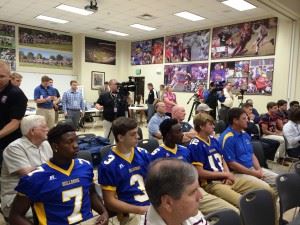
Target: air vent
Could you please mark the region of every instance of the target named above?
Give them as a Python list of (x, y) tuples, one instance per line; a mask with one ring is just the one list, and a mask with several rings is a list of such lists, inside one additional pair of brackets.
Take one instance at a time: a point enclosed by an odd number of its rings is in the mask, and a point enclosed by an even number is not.
[(153, 16), (149, 14), (145, 13), (146, 14), (143, 14), (137, 17), (138, 18), (143, 20), (147, 20), (147, 21), (155, 19), (156, 17)]

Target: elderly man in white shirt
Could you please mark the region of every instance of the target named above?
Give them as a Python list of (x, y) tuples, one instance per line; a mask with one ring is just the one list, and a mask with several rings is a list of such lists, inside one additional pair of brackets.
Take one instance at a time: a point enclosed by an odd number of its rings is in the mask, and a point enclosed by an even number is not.
[[(165, 159), (156, 160), (150, 165), (145, 184), (146, 190), (151, 204), (144, 218), (140, 220), (140, 225), (191, 225), (195, 224), (202, 225), (209, 225), (202, 214), (198, 209), (199, 202), (202, 197), (199, 189), (198, 174), (193, 166), (180, 160), (172, 158), (163, 158)], [(172, 181), (172, 185), (170, 185), (170, 181)]]
[(219, 111), (219, 120), (221, 120), (228, 124), (228, 113), (229, 109), (233, 107), (234, 100), (234, 96), (232, 92), (232, 84), (231, 82), (227, 82), (223, 90), (223, 93), (225, 97), (225, 101), (222, 103), (221, 104), (221, 109)]
[(283, 126), (283, 134), (287, 141), (287, 154), (292, 157), (299, 158), (300, 158), (300, 108), (296, 108), (292, 110), (291, 110), (289, 115), (289, 119), (287, 123)]
[[(12, 203), (16, 194), (15, 188), (20, 180), (20, 177), (26, 175), (33, 170), (38, 166), (48, 161), (52, 156), (52, 150), (47, 140), (48, 127), (46, 123), (45, 117), (40, 115), (29, 115), (31, 116), (24, 117), (21, 122), (21, 130), (23, 137), (19, 138), (8, 145), (5, 149), (3, 153), (3, 158), (1, 174), (1, 207), (4, 217), (8, 218)], [(31, 218), (32, 214), (30, 210), (26, 215), (26, 216)]]

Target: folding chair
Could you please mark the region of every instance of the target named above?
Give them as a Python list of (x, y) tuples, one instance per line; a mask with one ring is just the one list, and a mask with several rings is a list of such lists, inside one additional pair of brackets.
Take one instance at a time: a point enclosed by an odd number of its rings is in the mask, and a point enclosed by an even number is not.
[(273, 201), (271, 193), (266, 190), (256, 190), (245, 193), (241, 198), (240, 201), (240, 206), (241, 218), (243, 225), (274, 225), (275, 223), (275, 210)]
[(77, 154), (77, 158), (80, 158), (88, 161), (92, 164), (90, 165), (93, 165), (93, 162), (91, 153), (88, 151), (82, 150), (84, 151), (79, 151)]
[(295, 168), (295, 172), (299, 175), (300, 175), (300, 161), (299, 161), (294, 164)]
[(214, 129), (216, 134), (221, 134), (226, 128), (227, 127), (225, 122), (222, 120), (218, 120), (220, 121), (217, 121), (215, 125), (215, 129)]
[(155, 139), (144, 139), (140, 141), (139, 141), (137, 145), (137, 146), (145, 149), (150, 153), (156, 149), (158, 146), (159, 148), (159, 144), (157, 140)]
[[(279, 196), (280, 210), (280, 218), (279, 222), (281, 223), (283, 219), (283, 215), (287, 210), (299, 207), (300, 205), (300, 193), (299, 195), (300, 187), (300, 177), (298, 174), (286, 173), (288, 174), (283, 174), (279, 175), (276, 179), (276, 183), (278, 191)], [(296, 213), (297, 209), (295, 212)]]
[(100, 149), (100, 163), (106, 155), (107, 155), (110, 150), (112, 146), (116, 146), (114, 145), (106, 145), (108, 146), (104, 146), (104, 147)]
[(294, 164), (296, 162), (300, 160), (299, 158), (292, 157), (288, 155), (288, 150), (287, 152), (288, 146), (288, 142), (286, 137), (284, 135), (283, 138), (284, 136), (285, 146), (285, 156), (283, 157), (282, 164), (284, 164), (284, 162), (289, 161), (291, 162), (291, 166), (290, 164), (288, 171), (290, 171)]
[(251, 145), (252, 143), (254, 153), (258, 160), (261, 167), (267, 168), (266, 160), (264, 154), (264, 152), (262, 144), (259, 140), (254, 140), (256, 141), (251, 141)]
[(241, 222), (240, 216), (234, 211), (230, 209), (222, 209), (224, 210), (219, 210), (215, 212), (209, 214), (205, 217), (207, 221), (208, 221), (210, 225), (242, 225)]

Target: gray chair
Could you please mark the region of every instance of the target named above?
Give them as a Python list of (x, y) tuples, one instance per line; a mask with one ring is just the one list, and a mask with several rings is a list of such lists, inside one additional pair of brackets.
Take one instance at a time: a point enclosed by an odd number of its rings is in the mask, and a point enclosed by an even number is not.
[(268, 167), (266, 161), (264, 154), (264, 152), (263, 147), (261, 142), (257, 140), (253, 140), (255, 141), (251, 141), (251, 145), (252, 143), (254, 153), (259, 162), (260, 166), (266, 168)]
[(296, 157), (289, 156), (288, 151), (288, 141), (286, 137), (284, 135), (283, 138), (284, 136), (285, 148), (285, 154), (284, 156), (281, 164), (284, 165), (284, 162), (288, 161), (292, 162), (291, 163), (289, 167), (289, 171), (288, 169), (289, 172), (293, 166), (295, 162), (299, 161), (299, 158), (294, 158)]
[(107, 155), (110, 150), (112, 146), (116, 146), (114, 145), (106, 145), (108, 146), (104, 146), (104, 147), (100, 149), (100, 163), (106, 155)]
[(283, 214), (288, 210), (298, 207), (300, 207), (300, 193), (299, 195), (300, 187), (300, 177), (298, 174), (292, 173), (286, 173), (288, 174), (283, 174), (279, 175), (276, 179), (276, 183), (279, 196), (280, 210), (280, 223), (282, 222), (283, 218)]
[(220, 120), (216, 122), (214, 131), (215, 131), (216, 134), (221, 134), (227, 127), (226, 123), (222, 120)]
[(156, 149), (158, 146), (159, 148), (159, 142), (155, 139), (142, 139), (144, 140), (140, 140), (137, 145), (137, 146), (145, 149), (150, 153)]
[(245, 193), (241, 198), (240, 201), (240, 208), (241, 218), (243, 225), (274, 225), (275, 223), (275, 211), (274, 204), (271, 193), (266, 190), (256, 190)]
[(82, 150), (84, 151), (79, 151), (77, 154), (77, 158), (80, 158), (88, 161), (92, 164), (90, 165), (93, 165), (93, 162), (91, 153), (88, 151)]
[(222, 209), (224, 210), (219, 210), (215, 212), (209, 214), (205, 217), (207, 221), (208, 221), (210, 225), (241, 225), (241, 220), (239, 215), (234, 211), (230, 209)]

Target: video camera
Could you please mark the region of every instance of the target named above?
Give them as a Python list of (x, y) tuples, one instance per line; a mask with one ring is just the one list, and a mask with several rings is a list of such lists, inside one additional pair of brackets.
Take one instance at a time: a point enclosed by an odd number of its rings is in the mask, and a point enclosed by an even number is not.
[(247, 89), (241, 88), (240, 88), (239, 92), (240, 90), (240, 94), (238, 95), (238, 99), (241, 100), (243, 100), (244, 96), (244, 95), (247, 91)]
[(224, 89), (226, 81), (217, 81), (215, 82), (214, 83), (214, 84), (216, 91), (222, 91)]
[(118, 89), (120, 94), (123, 95), (127, 96), (129, 95), (129, 91), (134, 92), (136, 91), (136, 83), (134, 82), (132, 77), (129, 77), (129, 81), (124, 82), (120, 83), (117, 83)]

